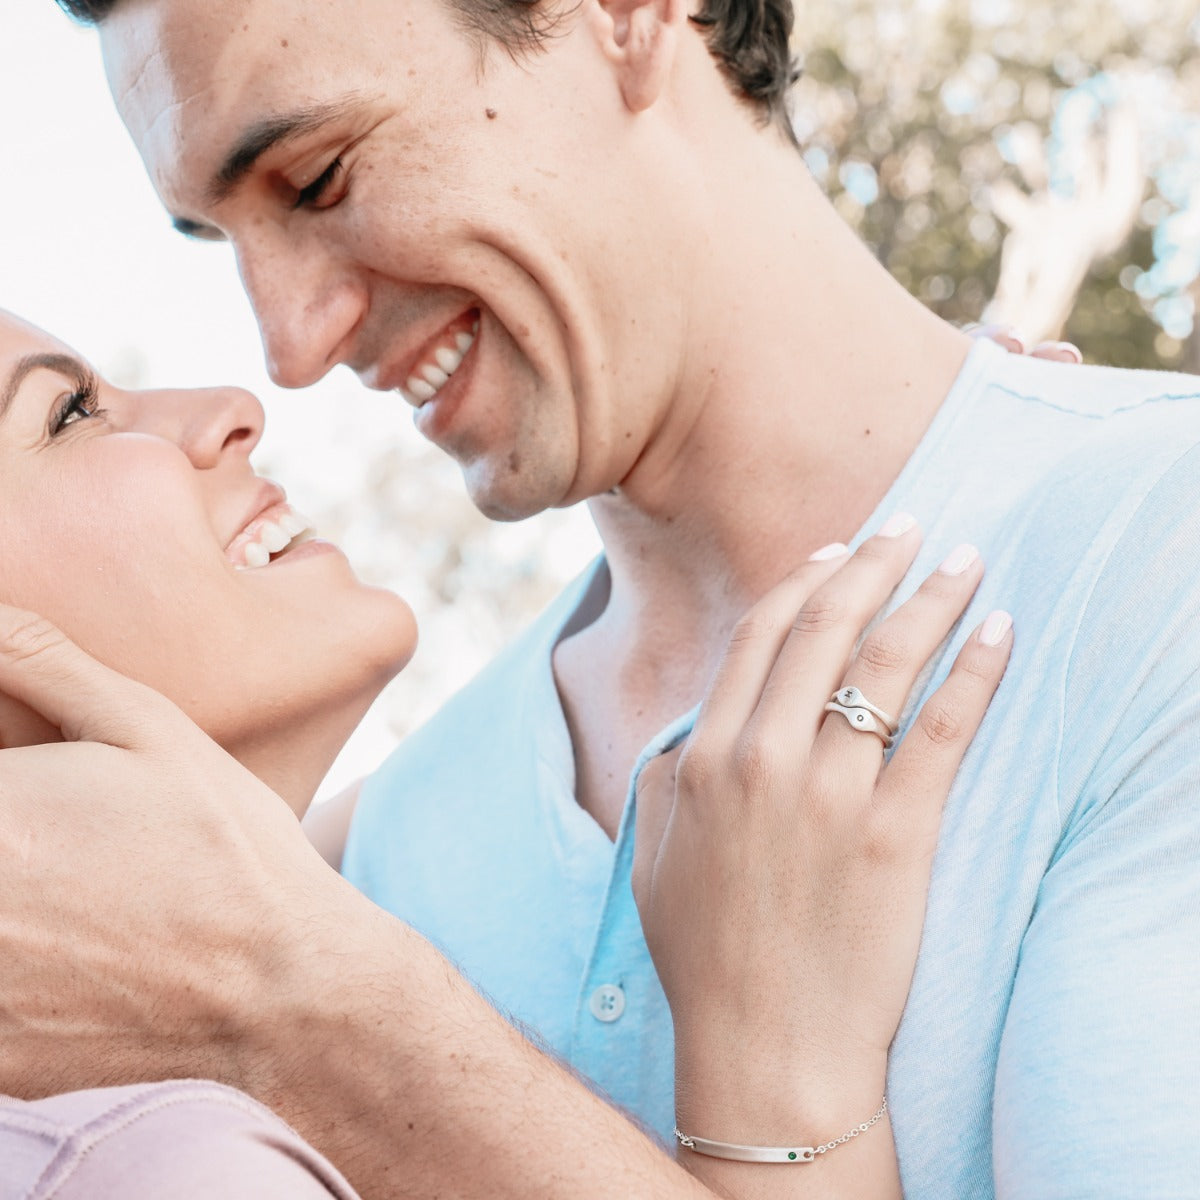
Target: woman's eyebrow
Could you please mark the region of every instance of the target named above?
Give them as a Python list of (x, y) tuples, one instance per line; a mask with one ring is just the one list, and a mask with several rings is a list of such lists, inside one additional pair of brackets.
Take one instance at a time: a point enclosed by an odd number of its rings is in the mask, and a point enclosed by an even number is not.
[(39, 370), (53, 371), (65, 377), (81, 389), (86, 386), (93, 374), (82, 361), (70, 355), (59, 353), (40, 353), (26, 356), (20, 359), (9, 374), (0, 393), (0, 419), (6, 417), (21, 385), (29, 375)]

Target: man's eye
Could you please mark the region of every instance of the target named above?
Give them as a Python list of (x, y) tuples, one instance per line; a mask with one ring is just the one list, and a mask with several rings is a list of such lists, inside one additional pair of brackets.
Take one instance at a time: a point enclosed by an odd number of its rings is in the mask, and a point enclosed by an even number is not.
[[(330, 200), (328, 196), (331, 186), (342, 170), (342, 160), (336, 157), (321, 175), (306, 187), (298, 190), (293, 205), (293, 209), (331, 207), (337, 199)], [(323, 197), (326, 202), (321, 204)]]

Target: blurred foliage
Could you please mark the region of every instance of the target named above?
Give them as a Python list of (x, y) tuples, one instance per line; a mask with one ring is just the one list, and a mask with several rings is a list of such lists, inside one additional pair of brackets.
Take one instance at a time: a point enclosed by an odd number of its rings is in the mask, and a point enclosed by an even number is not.
[[(1200, 21), (1196, 0), (1074, 0), (1070, 5), (1025, 0), (798, 0), (795, 44), (804, 70), (794, 97), (795, 124), (810, 167), (846, 220), (858, 230), (895, 277), (949, 321), (978, 321), (995, 290), (1005, 230), (992, 211), (991, 188), (1002, 179), (1030, 191), (1029, 173), (1017, 169), (1013, 143), (1036, 138), (1049, 166), (1044, 187), (1053, 187), (1065, 101), (1098, 78), (1116, 79), (1135, 91), (1148, 177), (1145, 202), (1122, 250), (1095, 262), (1075, 301), (1064, 333), (1096, 361), (1132, 366), (1200, 367), (1192, 321), (1196, 286), (1179, 257), (1200, 258), (1200, 53)], [(1167, 245), (1158, 228), (1172, 215), (1189, 219), (1174, 226), (1175, 245)]]

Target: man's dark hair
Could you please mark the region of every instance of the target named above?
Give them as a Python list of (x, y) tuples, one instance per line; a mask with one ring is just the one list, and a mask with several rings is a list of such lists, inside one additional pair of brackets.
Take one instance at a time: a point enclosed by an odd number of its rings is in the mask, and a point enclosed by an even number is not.
[[(758, 106), (765, 121), (773, 122), (795, 144), (795, 138), (787, 107), (787, 95), (798, 74), (789, 46), (794, 17), (792, 0), (703, 0), (701, 10), (690, 20), (705, 29), (710, 50), (737, 91)], [(539, 12), (540, 0), (448, 0), (468, 26), (492, 38), (514, 53), (536, 48), (552, 30)], [(122, 0), (55, 0), (63, 10), (82, 22), (100, 24)]]

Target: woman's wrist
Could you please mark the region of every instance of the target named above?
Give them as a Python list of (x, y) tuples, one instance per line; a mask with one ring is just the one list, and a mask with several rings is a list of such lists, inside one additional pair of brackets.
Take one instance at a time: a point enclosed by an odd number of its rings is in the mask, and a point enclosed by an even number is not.
[(685, 1048), (676, 1057), (676, 1123), (683, 1133), (708, 1139), (750, 1145), (821, 1144), (867, 1121), (878, 1111), (886, 1091), (886, 1055), (870, 1060), (840, 1055), (830, 1046), (822, 1058), (810, 1051), (801, 1056), (783, 1050), (776, 1056), (765, 1056), (752, 1050), (709, 1053), (702, 1048), (694, 1055)]

